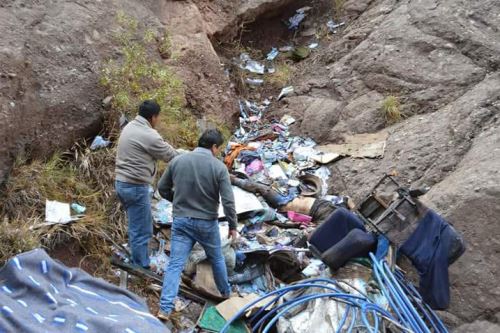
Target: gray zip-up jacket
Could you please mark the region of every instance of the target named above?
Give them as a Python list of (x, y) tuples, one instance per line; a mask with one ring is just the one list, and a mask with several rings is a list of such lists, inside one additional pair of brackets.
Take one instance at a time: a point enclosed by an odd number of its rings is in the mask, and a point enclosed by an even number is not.
[(152, 184), (156, 171), (156, 161), (161, 160), (168, 162), (178, 154), (174, 148), (164, 141), (158, 132), (152, 128), (148, 120), (141, 116), (137, 116), (135, 119), (125, 126), (118, 140), (115, 171), (116, 175), (116, 180), (136, 184)]
[(219, 198), (220, 196), (226, 218), (228, 220), (230, 229), (236, 229), (237, 225), (237, 218), (236, 214), (234, 196), (227, 168), (223, 163), (213, 156), (210, 150), (198, 147), (194, 151), (179, 156), (172, 160), (168, 168), (162, 176), (158, 184), (158, 188), (160, 195), (168, 200), (173, 202), (173, 215), (176, 217), (188, 217), (209, 220), (214, 220), (218, 218)]

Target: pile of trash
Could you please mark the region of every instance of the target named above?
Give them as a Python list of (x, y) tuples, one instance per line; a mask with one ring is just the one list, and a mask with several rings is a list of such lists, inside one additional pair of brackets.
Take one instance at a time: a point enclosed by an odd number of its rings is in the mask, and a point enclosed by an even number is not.
[[(290, 128), (296, 121), (288, 115), (267, 124), (263, 121), (269, 102), (258, 104), (242, 100), (240, 124), (225, 149), (223, 161), (228, 168), (234, 191), (240, 239), (228, 239), (228, 225), (220, 208), (220, 234), (230, 283), (236, 295), (227, 300), (222, 298), (213, 280), (211, 266), (201, 246), (195, 245), (183, 273), (184, 297), (191, 298), (196, 294), (205, 306), (196, 325), (204, 330), (218, 332), (246, 332), (249, 326), (253, 331), (304, 332), (321, 327), (321, 331), (351, 330), (362, 327), (370, 331), (447, 332), (445, 327), (431, 308), (442, 309), (448, 306), (447, 267), (464, 252), (463, 242), (453, 228), (434, 212), (421, 204), (417, 198), (425, 190), (412, 190), (403, 188), (392, 175), (385, 175), (364, 200), (356, 205), (347, 196), (331, 194), (327, 185), (331, 174), (327, 166), (345, 155), (377, 157), (373, 152), (382, 147), (369, 143), (368, 154), (358, 154), (364, 146), (342, 150), (340, 145), (327, 153), (310, 138), (290, 135)], [(156, 228), (157, 247), (152, 253), (151, 261), (159, 268), (156, 273), (159, 284), (168, 259), (170, 234), (172, 219), (172, 204), (155, 193), (153, 212)], [(438, 268), (439, 262), (419, 262), (419, 249), (412, 248), (411, 242), (433, 239), (435, 230), (449, 230), (440, 236), (450, 240), (446, 249), (441, 245), (429, 244), (429, 251), (449, 261)], [(427, 288), (421, 296), (396, 265), (396, 250), (408, 256), (421, 273), (421, 286)], [(128, 257), (115, 248), (121, 259)], [(434, 285), (438, 279), (443, 283)]]
[[(180, 299), (200, 302), (204, 306), (196, 325), (200, 330), (212, 332), (275, 332), (283, 333), (360, 331), (379, 332), (448, 332), (433, 309), (445, 309), (449, 304), (448, 268), (465, 250), (463, 241), (456, 231), (436, 213), (423, 205), (417, 197), (426, 191), (404, 188), (393, 175), (385, 175), (360, 203), (356, 204), (347, 196), (329, 190), (330, 171), (328, 165), (346, 156), (357, 158), (379, 158), (383, 156), (388, 135), (386, 132), (346, 136), (342, 144), (319, 145), (311, 138), (291, 135), (290, 130), (297, 120), (288, 115), (267, 122), (266, 114), (271, 104), (292, 94), (295, 90), (290, 86), (283, 88), (278, 96), (267, 98), (259, 102), (241, 99), (239, 125), (224, 150), (223, 160), (229, 171), (235, 197), (239, 239), (229, 239), (222, 206), (219, 212), (221, 240), (229, 279), (235, 296), (223, 300), (215, 284), (210, 265), (202, 247), (195, 245), (184, 270)], [(163, 270), (169, 259), (170, 230), (173, 220), (171, 203), (154, 193), (153, 215), (156, 233), (156, 246), (150, 259), (159, 269), (155, 272), (141, 272), (161, 283)], [(233, 63), (257, 77), (247, 77), (247, 84), (257, 86), (264, 84), (264, 76), (275, 72), (273, 61), (282, 51), (305, 55), (298, 47), (272, 48), (262, 63), (243, 53)], [(396, 263), (398, 253), (407, 256), (420, 274), (420, 285), (418, 290), (406, 278)], [(304, 7), (286, 22), (290, 30), (297, 31), (310, 8)], [(125, 247), (115, 248), (115, 256), (123, 262), (128, 260)], [(332, 34), (345, 24), (328, 21), (327, 26)], [(115, 265), (132, 273), (133, 269), (115, 261)], [(436, 237), (444, 239), (440, 244), (432, 243)], [(312, 49), (319, 45), (314, 42), (305, 48)], [(426, 244), (425, 249), (414, 244)]]
[[(425, 190), (407, 189), (399, 184), (393, 175), (385, 175), (360, 203), (355, 204), (348, 196), (332, 192), (328, 185), (331, 174), (328, 165), (346, 156), (357, 158), (379, 158), (383, 156), (388, 133), (384, 132), (346, 136), (341, 144), (318, 145), (312, 138), (291, 135), (290, 130), (297, 120), (288, 115), (268, 121), (266, 115), (272, 104), (294, 93), (293, 86), (283, 87), (278, 96), (270, 96), (259, 102), (242, 99), (239, 104), (240, 114), (238, 126), (223, 152), (223, 160), (229, 171), (234, 193), (240, 238), (236, 240), (228, 238), (228, 226), (221, 206), (219, 212), (221, 240), (229, 279), (234, 295), (228, 299), (222, 298), (215, 284), (210, 265), (202, 247), (195, 245), (184, 270), (180, 302), (195, 301), (204, 306), (196, 325), (200, 330), (212, 332), (260, 332), (299, 333), (311, 331), (332, 332), (366, 330), (370, 332), (448, 332), (433, 309), (445, 309), (449, 302), (447, 267), (465, 251), (463, 241), (453, 228), (437, 214), (423, 205), (418, 198)], [(171, 203), (154, 193), (153, 216), (156, 228), (156, 245), (150, 259), (159, 269), (146, 275), (161, 283), (163, 270), (169, 259), (170, 230), (173, 220)], [(275, 72), (273, 61), (283, 52), (300, 60), (319, 44), (312, 40), (309, 46), (272, 48), (261, 63), (245, 52), (232, 62), (255, 77), (246, 77), (246, 83), (252, 86), (263, 86), (265, 76)], [(405, 277), (404, 273), (396, 264), (398, 253), (408, 256), (420, 274), (420, 293)], [(286, 23), (291, 31), (297, 31), (311, 8), (305, 7), (298, 10)], [(329, 32), (334, 33), (345, 24), (330, 20), (327, 24)], [(126, 248), (115, 248), (115, 254), (123, 261), (127, 261)], [(445, 241), (439, 244), (431, 242), (439, 236)], [(414, 244), (427, 244), (424, 250)], [(193, 324), (180, 329), (192, 329)], [(123, 264), (117, 263), (117, 267), (126, 268)]]

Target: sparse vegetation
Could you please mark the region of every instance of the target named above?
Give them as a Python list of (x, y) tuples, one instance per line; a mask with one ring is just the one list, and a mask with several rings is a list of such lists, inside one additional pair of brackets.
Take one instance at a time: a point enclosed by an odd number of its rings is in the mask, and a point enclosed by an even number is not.
[[(0, 227), (0, 261), (2, 262), (16, 254), (40, 246), (44, 246), (51, 249), (70, 240), (77, 241), (87, 254), (87, 258), (98, 258), (102, 265), (101, 269), (105, 272), (109, 254), (109, 239), (121, 243), (125, 241), (126, 229), (125, 217), (115, 197), (113, 184), (114, 178), (114, 152), (107, 150), (91, 151), (82, 144), (70, 154), (56, 154), (47, 161), (35, 161), (30, 164), (19, 165), (14, 170), (5, 188), (5, 195), (0, 213), (4, 220)], [(88, 207), (84, 218), (72, 224), (61, 226), (57, 225), (35, 229), (30, 228), (43, 222), (46, 199), (71, 203), (76, 202)]]
[(159, 37), (158, 42), (158, 50), (162, 58), (167, 58), (171, 57), (171, 51), (172, 43), (170, 35), (166, 32), (163, 36)]
[(286, 61), (284, 61), (276, 64), (275, 70), (276, 70), (274, 74), (269, 75), (268, 82), (277, 88), (281, 88), (289, 84), (293, 74), (293, 69), (291, 65)]
[[(92, 258), (102, 264), (99, 273), (104, 274), (109, 273), (108, 259), (111, 242), (122, 244), (126, 238), (126, 228), (125, 215), (117, 200), (114, 189), (114, 148), (92, 151), (83, 143), (77, 145), (69, 152), (63, 154), (58, 153), (46, 161), (35, 160), (29, 163), (19, 158), (4, 189), (3, 204), (0, 208), (0, 215), (3, 220), (0, 226), (0, 262), (4, 261), (16, 254), (41, 246), (52, 249), (69, 241), (77, 242), (86, 254), (85, 260)], [(112, 97), (110, 110), (107, 117), (105, 127), (111, 137), (116, 137), (118, 133), (118, 117), (121, 112), (130, 118), (135, 117), (139, 103), (146, 99), (155, 99), (162, 108), (161, 120), (158, 130), (173, 146), (189, 148), (195, 146), (198, 135), (196, 120), (185, 108), (184, 91), (182, 82), (158, 57), (159, 52), (164, 58), (171, 47), (171, 40), (167, 34), (158, 35), (156, 31), (150, 29), (141, 34), (141, 27), (137, 21), (119, 12), (116, 19), (122, 29), (115, 35), (123, 58), (118, 63), (110, 59), (102, 68), (101, 84), (106, 87)], [(43, 222), (46, 200), (56, 200), (69, 203), (77, 202), (87, 207), (84, 218), (69, 225), (31, 228)]]
[(333, 4), (334, 16), (336, 19), (340, 19), (340, 18), (343, 13), (344, 7), (346, 0), (332, 0)]
[(4, 221), (0, 221), (0, 263), (2, 264), (11, 257), (23, 252), (36, 248), (40, 246), (40, 235), (35, 231), (29, 229), (30, 225), (27, 221), (19, 220), (9, 221), (8, 219), (4, 219)]
[(402, 119), (402, 115), (400, 109), (401, 106), (398, 98), (392, 95), (385, 98), (382, 105), (382, 112), (385, 119), (387, 123), (395, 123), (401, 120)]
[(163, 58), (170, 56), (171, 42), (170, 37), (165, 33), (158, 37), (158, 33), (150, 29), (146, 30), (141, 36), (140, 27), (136, 20), (119, 12), (116, 18), (122, 30), (115, 35), (124, 59), (118, 63), (110, 59), (102, 68), (101, 84), (108, 89), (110, 95), (114, 97), (112, 101), (112, 110), (108, 118), (107, 127), (113, 134), (118, 130), (117, 121), (120, 111), (131, 118), (136, 114), (138, 105), (145, 99), (154, 99), (159, 103), (162, 109), (162, 121), (158, 129), (161, 135), (173, 145), (190, 148), (195, 146), (198, 133), (194, 116), (185, 107), (184, 88), (182, 82), (166, 65), (162, 63), (151, 49), (155, 48)]

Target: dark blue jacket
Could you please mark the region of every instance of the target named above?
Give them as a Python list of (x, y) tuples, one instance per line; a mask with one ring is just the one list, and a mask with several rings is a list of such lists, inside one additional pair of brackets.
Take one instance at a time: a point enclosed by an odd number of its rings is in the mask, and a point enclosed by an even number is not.
[(429, 209), (413, 233), (400, 248), (399, 250), (410, 259), (418, 271), (420, 278), (419, 290), (425, 302), (434, 309), (444, 309), (448, 308), (450, 299), (448, 269), (449, 262), (448, 257), (454, 241), (458, 238), (456, 232), (440, 215)]

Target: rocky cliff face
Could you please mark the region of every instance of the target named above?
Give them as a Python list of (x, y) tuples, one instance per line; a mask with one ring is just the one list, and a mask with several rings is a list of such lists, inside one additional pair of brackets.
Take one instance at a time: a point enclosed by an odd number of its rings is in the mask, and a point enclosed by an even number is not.
[[(331, 191), (360, 198), (384, 172), (396, 170), (405, 182), (416, 185), (426, 184), (433, 187), (424, 199), (446, 217), (463, 233), (468, 244), (468, 252), (451, 267), (452, 304), (448, 321), (454, 325), (479, 319), (497, 321), (500, 308), (500, 289), (494, 282), (499, 273), (500, 227), (498, 220), (500, 213), (500, 89), (500, 5), (499, 1), (435, 0), (402, 1), (390, 0), (347, 0), (342, 8), (346, 26), (330, 39), (323, 39), (314, 56), (300, 63), (293, 81), (296, 93), (273, 106), (277, 116), (287, 113), (297, 117), (295, 131), (311, 136), (320, 142), (340, 142), (344, 134), (375, 132), (385, 127), (390, 133), (384, 158), (376, 160), (362, 159), (344, 159), (331, 165), (332, 176)], [(254, 27), (279, 14), (283, 8), (331, 5), (329, 0), (215, 0), (169, 1), (165, 0), (31, 1), (8, 0), (0, 3), (0, 138), (4, 143), (0, 156), (0, 182), (4, 180), (16, 156), (26, 151), (31, 156), (41, 156), (55, 149), (67, 148), (77, 138), (93, 135), (100, 129), (103, 111), (99, 103), (104, 96), (98, 85), (100, 61), (107, 56), (119, 57), (112, 46), (113, 17), (119, 9), (153, 26), (166, 26), (172, 37), (172, 58), (166, 61), (185, 82), (188, 107), (200, 117), (211, 115), (227, 121), (237, 113), (236, 95), (214, 46), (217, 41), (230, 41), (239, 36), (239, 29), (254, 20)], [(380, 110), (384, 100), (389, 94), (399, 99), (404, 119), (395, 125), (387, 124)]]
[(103, 111), (100, 104), (104, 93), (98, 85), (100, 67), (105, 57), (118, 57), (113, 46), (111, 35), (116, 26), (115, 16), (118, 10), (130, 13), (137, 19), (160, 25), (153, 11), (154, 5), (153, 1), (59, 1), (55, 0), (41, 1), (29, 1), (7, 0), (0, 3), (0, 93), (0, 140), (3, 144), (0, 150), (0, 184), (4, 181), (15, 158), (21, 155), (29, 157), (42, 157), (58, 149), (66, 149), (78, 139), (94, 135), (102, 128)]
[[(498, 286), (490, 282), (498, 274), (500, 243), (493, 235), (500, 234), (500, 173), (497, 166), (500, 161), (499, 135), (500, 131), (500, 73), (498, 69), (500, 62), (500, 4), (496, 1), (421, 1), (348, 1), (346, 5), (352, 15), (343, 36), (329, 45), (322, 52), (323, 63), (311, 65), (297, 83), (299, 95), (291, 98), (280, 112), (294, 114), (302, 119), (298, 131), (307, 133), (320, 141), (339, 141), (344, 133), (361, 133), (377, 131), (387, 126), (380, 111), (384, 98), (389, 95), (399, 96), (405, 120), (388, 128), (390, 133), (384, 158), (379, 160), (357, 159), (343, 159), (332, 166), (332, 191), (347, 193), (357, 198), (364, 194), (382, 173), (396, 170), (405, 181), (415, 185), (426, 184), (433, 187), (424, 199), (446, 217), (463, 233), (468, 244), (468, 252), (451, 268), (452, 300), (451, 312), (457, 316), (458, 320), (469, 321), (479, 318), (492, 320), (500, 308)], [(328, 75), (313, 69), (326, 65)]]

